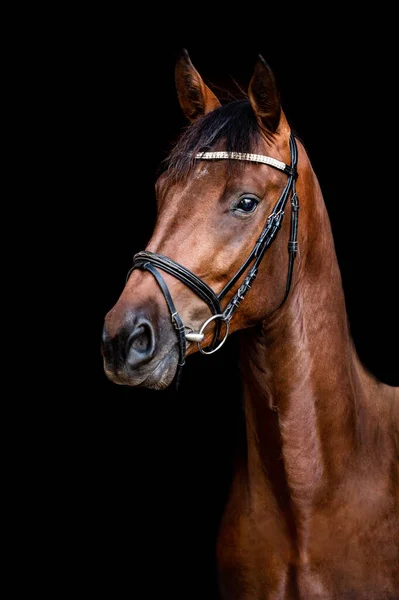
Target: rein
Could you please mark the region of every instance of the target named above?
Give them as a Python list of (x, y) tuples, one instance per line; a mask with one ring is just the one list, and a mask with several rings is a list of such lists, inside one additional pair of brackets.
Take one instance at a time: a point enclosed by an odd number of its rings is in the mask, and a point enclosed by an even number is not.
[[(298, 250), (297, 238), (299, 201), (296, 193), (297, 165), (298, 154), (295, 138), (291, 132), (290, 143), (291, 166), (273, 158), (262, 155), (231, 152), (205, 152), (196, 154), (195, 158), (199, 160), (238, 160), (266, 164), (287, 173), (288, 181), (268, 218), (262, 231), (253, 249), (243, 264), (218, 295), (203, 281), (184, 266), (161, 254), (144, 251), (138, 252), (133, 259), (133, 265), (127, 276), (127, 280), (134, 269), (146, 270), (154, 276), (165, 298), (177, 336), (179, 351), (179, 356), (176, 374), (176, 387), (179, 386), (186, 353), (186, 341), (197, 343), (199, 351), (203, 354), (212, 354), (221, 348), (228, 337), (231, 319), (248, 292), (257, 275), (260, 263), (266, 251), (274, 240), (282, 224), (286, 204), (291, 192), (291, 212), (290, 235), (288, 244), (289, 260), (285, 293), (279, 308), (283, 305), (288, 296), (292, 280), (294, 260)], [(198, 295), (210, 308), (212, 316), (205, 321), (198, 332), (187, 331), (179, 315), (167, 286), (158, 269), (174, 276)], [(221, 308), (220, 302), (249, 267), (247, 276), (225, 308)], [(202, 348), (201, 344), (205, 336), (204, 331), (212, 321), (216, 321), (212, 344), (207, 349)], [(220, 330), (223, 322), (226, 326), (225, 336), (219, 341)]]

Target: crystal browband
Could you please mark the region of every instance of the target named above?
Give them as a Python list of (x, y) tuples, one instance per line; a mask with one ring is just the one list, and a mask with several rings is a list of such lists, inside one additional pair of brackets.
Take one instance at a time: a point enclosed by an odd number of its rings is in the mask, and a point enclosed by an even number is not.
[(219, 151), (215, 152), (205, 152), (195, 154), (195, 159), (206, 160), (233, 159), (233, 160), (246, 161), (266, 164), (282, 171), (289, 175), (293, 175), (291, 167), (280, 161), (271, 157), (263, 155), (248, 153), (229, 152), (223, 151)]

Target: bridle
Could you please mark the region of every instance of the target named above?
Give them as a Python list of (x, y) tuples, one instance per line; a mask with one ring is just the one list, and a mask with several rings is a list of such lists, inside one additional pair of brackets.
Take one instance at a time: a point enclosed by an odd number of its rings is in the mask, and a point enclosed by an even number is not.
[[(278, 308), (283, 305), (289, 293), (292, 279), (294, 260), (298, 250), (297, 238), (299, 201), (296, 193), (297, 165), (298, 152), (294, 136), (291, 132), (290, 143), (291, 166), (265, 155), (230, 152), (204, 152), (196, 154), (195, 158), (199, 160), (236, 160), (266, 164), (286, 173), (288, 180), (268, 219), (253, 249), (243, 264), (218, 295), (206, 283), (184, 266), (161, 254), (145, 251), (138, 252), (134, 257), (132, 267), (127, 276), (127, 280), (134, 269), (146, 270), (154, 276), (165, 298), (177, 336), (179, 351), (179, 357), (176, 375), (176, 386), (178, 387), (185, 362), (186, 348), (186, 341), (197, 343), (199, 351), (203, 354), (212, 354), (221, 348), (228, 337), (230, 322), (235, 312), (244, 299), (257, 275), (260, 262), (273, 241), (282, 224), (286, 204), (291, 192), (291, 213), (290, 236), (288, 244), (289, 259), (287, 281), (284, 297)], [(198, 295), (210, 308), (212, 316), (205, 321), (198, 332), (187, 331), (176, 309), (167, 286), (158, 268), (178, 279)], [(246, 277), (224, 309), (221, 308), (221, 301), (247, 269), (253, 261)], [(215, 320), (215, 327), (213, 340), (208, 350), (201, 347), (206, 327)], [(218, 341), (222, 322), (227, 326), (223, 339)]]

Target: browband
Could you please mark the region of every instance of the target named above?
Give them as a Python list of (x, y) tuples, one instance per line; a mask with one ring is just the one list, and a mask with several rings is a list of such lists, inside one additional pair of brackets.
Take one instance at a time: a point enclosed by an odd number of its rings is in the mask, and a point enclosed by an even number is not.
[(287, 165), (281, 161), (268, 156), (250, 153), (244, 153), (220, 151), (208, 152), (197, 153), (195, 156), (196, 159), (207, 160), (230, 159), (249, 162), (253, 162), (265, 164), (271, 166), (280, 170), (291, 176), (296, 175), (291, 166)]

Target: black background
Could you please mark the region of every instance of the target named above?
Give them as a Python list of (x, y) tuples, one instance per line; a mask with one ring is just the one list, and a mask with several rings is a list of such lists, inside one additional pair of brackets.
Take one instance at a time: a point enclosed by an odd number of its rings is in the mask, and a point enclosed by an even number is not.
[(327, 36), (327, 16), (307, 32), (272, 21), (263, 31), (241, 30), (222, 39), (210, 24), (195, 36), (188, 20), (176, 35), (168, 25), (161, 36), (162, 16), (158, 14), (155, 25), (117, 15), (95, 14), (71, 31), (61, 64), (65, 135), (73, 150), (69, 160), (71, 178), (68, 210), (74, 224), (70, 244), (73, 249), (75, 236), (82, 243), (69, 274), (76, 285), (68, 288), (79, 322), (71, 365), (72, 395), (61, 403), (61, 418), (69, 427), (61, 461), (60, 511), (56, 523), (57, 544), (65, 542), (67, 575), (63, 563), (64, 585), (73, 588), (81, 577), (85, 591), (106, 591), (110, 597), (158, 598), (169, 592), (175, 598), (216, 598), (214, 551), (217, 528), (230, 481), (232, 449), (242, 424), (237, 367), (237, 341), (234, 337), (215, 357), (192, 357), (188, 361), (179, 395), (172, 389), (161, 392), (123, 388), (110, 383), (103, 374), (100, 344), (103, 317), (120, 295), (135, 252), (146, 247), (155, 218), (154, 184), (158, 167), (186, 122), (178, 105), (174, 85), (174, 64), (182, 47), (186, 47), (196, 68), (213, 88), (233, 89), (232, 78), (246, 90), (259, 52), (274, 70), (287, 118), (305, 144), (319, 179), (331, 220), (354, 341), (363, 364), (383, 382), (398, 385), (394, 305), (397, 253), (394, 227), (397, 198), (395, 145), (396, 123), (390, 116), (395, 101), (392, 73), (395, 67), (387, 35), (378, 47), (374, 42), (374, 23), (365, 30), (338, 20)]

